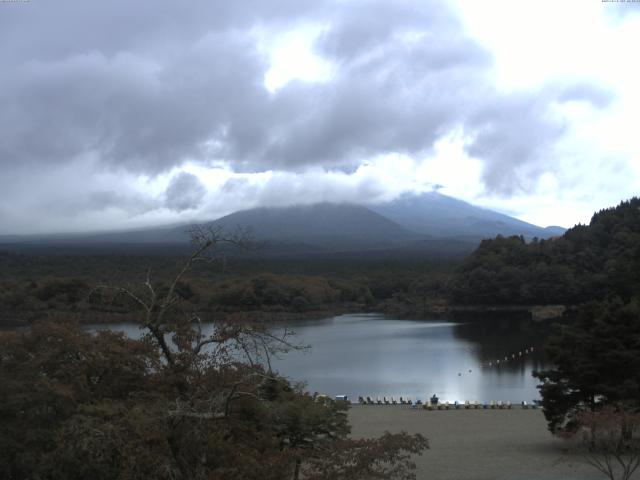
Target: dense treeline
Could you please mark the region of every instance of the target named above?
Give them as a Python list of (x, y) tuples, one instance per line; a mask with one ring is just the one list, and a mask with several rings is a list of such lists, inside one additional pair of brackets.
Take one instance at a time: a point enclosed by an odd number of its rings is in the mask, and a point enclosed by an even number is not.
[[(207, 315), (224, 315), (239, 312), (258, 312), (262, 315), (327, 315), (347, 311), (380, 310), (405, 306), (422, 306), (436, 298), (444, 298), (446, 292), (444, 288), (453, 268), (452, 264), (380, 260), (363, 262), (303, 261), (289, 263), (257, 258), (254, 265), (242, 258), (231, 259), (224, 269), (218, 264), (196, 265), (188, 280), (181, 281), (178, 286), (184, 302), (192, 309)], [(172, 272), (183, 257), (138, 255), (50, 255), (38, 256), (0, 252), (0, 325), (24, 325), (51, 315), (70, 315), (85, 323), (100, 322), (131, 321), (131, 304), (127, 299), (107, 297), (95, 289), (101, 285), (134, 285), (150, 271), (161, 287), (168, 284)]]
[[(178, 287), (184, 302), (190, 308), (207, 314), (258, 311), (267, 313), (328, 311), (332, 309), (364, 308), (374, 300), (365, 283), (342, 281), (330, 281), (323, 277), (294, 275), (259, 274), (250, 276), (231, 276), (211, 281), (198, 279), (181, 282)], [(101, 322), (130, 320), (131, 303), (129, 299), (107, 295), (96, 290), (97, 285), (112, 285), (87, 278), (46, 277), (28, 281), (0, 281), (0, 300), (2, 307), (1, 319), (6, 324), (24, 324), (51, 314), (72, 314), (85, 322)], [(166, 287), (166, 282), (159, 287)]]
[(528, 243), (521, 237), (498, 237), (492, 240), (484, 240), (473, 254), (464, 261), (450, 287), (450, 294), (453, 301), (460, 304), (579, 304), (594, 298), (604, 298), (613, 294), (627, 301), (640, 289), (640, 198), (634, 198), (615, 207), (595, 213), (589, 225), (579, 225), (567, 231), (563, 236), (546, 240), (534, 240)]
[(555, 325), (547, 344), (546, 352), (552, 366), (534, 375), (543, 383), (540, 387), (546, 416), (551, 432), (576, 431), (580, 425), (581, 413), (585, 410), (596, 410), (608, 403), (637, 412), (640, 407), (640, 295), (626, 303), (617, 298), (598, 302), (590, 302), (580, 307), (573, 321)]

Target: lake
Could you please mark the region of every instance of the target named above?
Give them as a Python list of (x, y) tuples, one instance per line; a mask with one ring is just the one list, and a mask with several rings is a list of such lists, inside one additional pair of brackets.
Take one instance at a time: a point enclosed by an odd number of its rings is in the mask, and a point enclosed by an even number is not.
[[(532, 371), (543, 368), (542, 338), (526, 326), (527, 322), (511, 319), (494, 319), (490, 317), (470, 322), (454, 322), (439, 320), (399, 320), (379, 314), (349, 314), (324, 319), (287, 322), (286, 326), (296, 331), (296, 342), (312, 347), (304, 351), (292, 351), (272, 361), (273, 368), (293, 381), (306, 381), (308, 390), (331, 395), (347, 395), (354, 401), (360, 396), (400, 396), (425, 399), (435, 393), (443, 401), (477, 400), (481, 402), (495, 400), (518, 402), (525, 400), (529, 402), (539, 397)], [(125, 331), (129, 336), (138, 337), (138, 325), (130, 324), (94, 325), (88, 329), (108, 328)]]

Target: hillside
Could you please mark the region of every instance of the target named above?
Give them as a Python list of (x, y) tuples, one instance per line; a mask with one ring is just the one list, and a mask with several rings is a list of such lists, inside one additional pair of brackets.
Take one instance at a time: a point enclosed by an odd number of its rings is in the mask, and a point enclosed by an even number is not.
[(546, 238), (564, 233), (565, 229), (561, 227), (551, 227), (543, 228), (491, 210), (474, 206), (466, 202), (435, 192), (429, 192), (418, 195), (404, 195), (393, 201), (387, 203), (369, 206), (372, 210), (386, 217), (413, 232), (442, 237), (462, 237), (478, 241), (498, 235), (508, 236), (515, 235), (521, 235), (527, 238)]
[[(262, 252), (279, 255), (306, 255), (311, 254), (334, 255), (340, 252), (378, 252), (386, 257), (420, 255), (460, 257), (470, 253), (482, 239), (499, 235), (522, 235), (527, 238), (545, 238), (562, 233), (563, 229), (544, 229), (502, 214), (473, 206), (465, 202), (432, 192), (422, 195), (404, 196), (388, 204), (367, 206), (351, 204), (324, 203), (302, 206), (256, 208), (236, 212), (208, 223), (233, 231), (239, 227), (248, 229), (256, 240), (263, 244)], [(187, 246), (189, 241), (187, 224), (136, 230), (81, 234), (0, 237), (0, 244), (20, 250), (48, 247), (71, 249), (87, 249), (104, 252), (114, 249), (121, 251)]]
[(626, 301), (640, 292), (640, 198), (634, 198), (615, 207), (600, 211), (593, 215), (589, 225), (579, 225), (569, 230), (562, 237), (526, 243), (521, 237), (500, 237), (482, 242), (476, 251), (465, 260), (451, 286), (453, 301), (462, 304), (578, 304), (589, 300), (617, 296)]
[(216, 220), (212, 225), (218, 225), (228, 230), (245, 226), (249, 227), (254, 237), (264, 241), (293, 243), (294, 242), (321, 245), (341, 245), (356, 248), (360, 245), (369, 247), (403, 243), (420, 237), (381, 215), (359, 205), (322, 203), (313, 205), (276, 208), (259, 208), (236, 212)]

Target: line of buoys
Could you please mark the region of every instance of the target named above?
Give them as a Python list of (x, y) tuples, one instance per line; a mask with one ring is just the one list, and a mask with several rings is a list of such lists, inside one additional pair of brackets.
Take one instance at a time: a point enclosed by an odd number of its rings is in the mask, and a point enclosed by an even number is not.
[(524, 355), (527, 355), (534, 352), (534, 347), (529, 347), (519, 351), (518, 350), (517, 355), (515, 352), (510, 355), (506, 355), (504, 358), (500, 358), (495, 360), (486, 362), (481, 364), (484, 367), (491, 367), (498, 366), (502, 363), (510, 362), (508, 361), (513, 360), (517, 360)]

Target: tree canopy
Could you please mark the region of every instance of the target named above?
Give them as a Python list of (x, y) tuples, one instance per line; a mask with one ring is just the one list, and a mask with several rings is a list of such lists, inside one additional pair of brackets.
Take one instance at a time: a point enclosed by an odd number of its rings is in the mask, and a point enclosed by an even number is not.
[(558, 326), (548, 342), (546, 352), (553, 367), (535, 374), (542, 382), (540, 389), (545, 414), (552, 432), (575, 429), (579, 424), (579, 418), (583, 411), (596, 409), (603, 405), (612, 404), (624, 405), (628, 408), (640, 408), (640, 297), (636, 297), (627, 304), (618, 299), (600, 302), (592, 302), (582, 307), (574, 321), (567, 325)]
[(578, 225), (569, 230), (561, 237), (527, 242), (521, 237), (500, 237), (483, 241), (475, 252), (466, 259), (450, 285), (452, 301), (462, 304), (579, 304), (592, 299), (615, 295), (627, 301), (640, 290), (640, 198), (633, 198), (613, 208), (606, 209), (594, 214), (589, 225)]
[(428, 444), (422, 435), (388, 434), (378, 439), (354, 440), (348, 437), (347, 404), (310, 394), (271, 371), (268, 359), (275, 352), (294, 347), (285, 331), (277, 335), (261, 324), (229, 320), (214, 322), (213, 329), (205, 332), (198, 312), (189, 310), (188, 291), (179, 287), (194, 263), (207, 260), (207, 253), (223, 240), (213, 231), (195, 237), (197, 247), (168, 285), (156, 284), (149, 275), (136, 288), (102, 285), (99, 290), (129, 299), (144, 335), (138, 341), (110, 331), (91, 333), (63, 317), (35, 323), (29, 329), (0, 333), (0, 476), (11, 480), (36, 479), (179, 479), (237, 480), (324, 479), (415, 478), (411, 455), (421, 453)]

